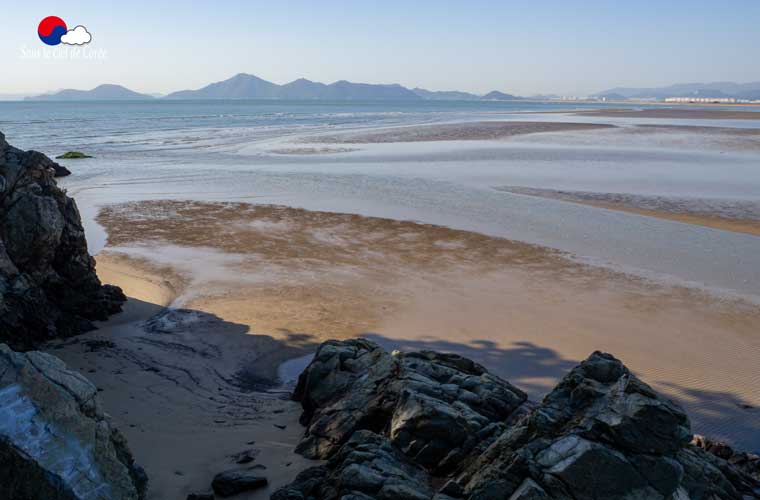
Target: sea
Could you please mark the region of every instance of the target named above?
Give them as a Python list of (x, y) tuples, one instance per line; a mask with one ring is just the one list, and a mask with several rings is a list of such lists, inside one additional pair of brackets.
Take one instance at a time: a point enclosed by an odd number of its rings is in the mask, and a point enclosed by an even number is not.
[(301, 142), (307, 137), (409, 125), (494, 120), (611, 123), (626, 131), (643, 124), (760, 129), (760, 120), (709, 120), (606, 118), (573, 112), (620, 105), (576, 102), (483, 101), (355, 102), (281, 101), (152, 101), (0, 102), (0, 130), (11, 145), (56, 156), (67, 151), (83, 151), (94, 159), (61, 161), (74, 172), (59, 182), (79, 203), (92, 253), (98, 253), (106, 243), (106, 235), (94, 220), (99, 209), (107, 204), (150, 199), (185, 199), (280, 204), (315, 210), (354, 213), (439, 224), (556, 248), (575, 259), (628, 272), (645, 278), (702, 288), (711, 292), (760, 301), (760, 237), (507, 192), (505, 186), (671, 197), (760, 205), (760, 148), (705, 147), (700, 138), (685, 132), (677, 140), (612, 132), (535, 134), (498, 141), (465, 141), (351, 145), (348, 152)]

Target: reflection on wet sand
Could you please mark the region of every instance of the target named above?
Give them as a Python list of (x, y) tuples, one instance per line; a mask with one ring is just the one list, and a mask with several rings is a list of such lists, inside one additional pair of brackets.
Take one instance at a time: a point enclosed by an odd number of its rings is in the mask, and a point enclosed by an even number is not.
[[(755, 325), (760, 324), (760, 311), (755, 305), (719, 298), (686, 288), (659, 285), (621, 274), (572, 262), (560, 253), (541, 247), (427, 224), (273, 206), (171, 201), (153, 201), (110, 206), (102, 211), (98, 220), (108, 231), (110, 249), (98, 258), (102, 261), (117, 259), (138, 267), (150, 261), (167, 282), (176, 274), (190, 284), (176, 302), (184, 308), (200, 311), (246, 327), (249, 336), (261, 336), (288, 347), (292, 357), (303, 356), (321, 340), (368, 334), (388, 345), (412, 346), (415, 342), (461, 352), (539, 396), (556, 382), (562, 369), (539, 370), (528, 357), (497, 356), (530, 344), (535, 352), (552, 352), (567, 365), (600, 348), (615, 353), (655, 387), (681, 400), (694, 416), (696, 430), (729, 440), (738, 439), (731, 427), (711, 429), (713, 420), (700, 417), (700, 401), (687, 396), (696, 392), (732, 393), (752, 408), (760, 406), (756, 362), (760, 347)], [(272, 352), (258, 360), (257, 375), (274, 378), (282, 358)], [(755, 410), (737, 406), (728, 417), (744, 423), (756, 418)], [(748, 446), (760, 446), (760, 433), (740, 436)], [(715, 369), (716, 360), (730, 360), (719, 369)]]
[(730, 231), (760, 236), (760, 203), (756, 201), (650, 196), (622, 193), (605, 193), (544, 189), (513, 186), (503, 186), (495, 189), (511, 193), (555, 199), (615, 210), (620, 210), (643, 215)]

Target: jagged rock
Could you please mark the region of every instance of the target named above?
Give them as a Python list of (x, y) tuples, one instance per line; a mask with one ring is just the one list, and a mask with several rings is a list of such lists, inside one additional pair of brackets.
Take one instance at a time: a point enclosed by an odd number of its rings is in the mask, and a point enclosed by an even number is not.
[(722, 442), (712, 440), (704, 436), (699, 435), (695, 435), (691, 443), (695, 447), (700, 448), (712, 454), (725, 460), (735, 467), (741, 470), (760, 482), (760, 455), (752, 453), (737, 451), (727, 444)]
[(489, 373), (481, 366), (458, 355), (427, 352), (389, 354), (374, 343), (360, 339), (340, 342), (329, 341), (321, 346), (312, 362), (300, 377), (294, 396), (305, 407), (301, 422), (307, 425), (307, 432), (296, 449), (310, 458), (328, 459), (358, 430), (381, 432), (386, 429), (389, 440), (417, 463), (437, 473), (446, 472), (460, 465), (477, 446), (503, 432), (503, 423), (527, 398), (527, 394)]
[[(571, 371), (540, 404), (523, 403), (525, 394), (463, 357), (425, 352), (390, 355), (374, 344), (362, 339), (324, 343), (300, 378), (294, 397), (304, 406), (302, 421), (308, 427), (298, 449), (309, 457), (330, 458), (326, 465), (303, 471), (292, 484), (275, 493), (274, 500), (387, 498), (495, 500), (538, 500), (655, 499), (679, 500), (760, 498), (760, 484), (749, 473), (721, 458), (689, 443), (692, 437), (688, 419), (678, 405), (658, 395), (611, 355), (597, 352)], [(387, 484), (397, 484), (391, 495)]]
[(61, 360), (40, 352), (19, 353), (0, 343), (0, 498), (15, 499), (106, 500), (136, 500), (145, 498), (147, 478), (141, 468), (135, 464), (124, 437), (110, 424), (109, 417), (102, 411), (95, 386), (78, 373), (68, 370)]
[(390, 443), (387, 438), (366, 430), (355, 432), (349, 440), (326, 465), (305, 470), (299, 474), (293, 484), (272, 494), (272, 500), (299, 500), (310, 498), (325, 500), (333, 500), (349, 498), (368, 498), (380, 500), (430, 500), (434, 495), (427, 473), (421, 468), (415, 465)]
[(108, 315), (121, 311), (121, 305), (126, 299), (119, 288), (101, 284), (95, 273), (95, 262), (89, 255), (80, 216), (74, 201), (59, 189), (54, 179), (56, 164), (44, 155), (35, 151), (24, 152), (9, 145), (0, 132), (0, 341), (6, 342), (16, 349), (29, 349), (41, 341), (57, 336), (68, 336), (93, 328), (92, 321), (107, 319)]
[(217, 474), (213, 479), (212, 484), (212, 488), (217, 495), (224, 497), (232, 496), (237, 494), (266, 486), (269, 481), (264, 477), (258, 476), (250, 472), (241, 470), (229, 470)]
[[(685, 493), (688, 498), (741, 498), (741, 493), (752, 494), (752, 486), (739, 474), (729, 478), (735, 472), (727, 463), (724, 471), (688, 446), (691, 436), (688, 418), (676, 404), (659, 396), (611, 355), (596, 352), (570, 372), (527, 418), (507, 431), (458, 478), (466, 498), (509, 498), (528, 477), (534, 481), (553, 498), (564, 499), (608, 498), (612, 499), (635, 498), (667, 499)], [(494, 497), (494, 484), (498, 484), (503, 491)], [(712, 481), (696, 480), (700, 475), (713, 477)]]
[(25, 163), (45, 170), (52, 173), (54, 178), (63, 177), (71, 174), (70, 170), (54, 161), (42, 153), (35, 151), (29, 151), (25, 153), (27, 155)]

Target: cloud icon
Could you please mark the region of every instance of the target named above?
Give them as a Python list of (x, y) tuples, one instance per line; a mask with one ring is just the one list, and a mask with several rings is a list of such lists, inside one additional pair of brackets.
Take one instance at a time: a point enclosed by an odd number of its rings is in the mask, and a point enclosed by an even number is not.
[(92, 41), (92, 36), (83, 25), (78, 25), (73, 29), (69, 30), (61, 37), (60, 42), (64, 44), (71, 45), (83, 45), (88, 43)]

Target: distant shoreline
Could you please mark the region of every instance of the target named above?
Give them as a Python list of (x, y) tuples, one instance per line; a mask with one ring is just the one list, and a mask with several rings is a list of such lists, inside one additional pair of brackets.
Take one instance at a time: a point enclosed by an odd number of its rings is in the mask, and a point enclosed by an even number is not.
[[(666, 108), (650, 109), (611, 108), (607, 109), (586, 110), (575, 112), (576, 116), (620, 117), (631, 118), (672, 118), (695, 119), (713, 119), (750, 120), (760, 120), (760, 112), (754, 111), (745, 111), (714, 109), (701, 109), (701, 105), (673, 104), (673, 106), (681, 107), (681, 109)], [(716, 104), (711, 106), (718, 108), (729, 106), (735, 107), (744, 105), (720, 105)]]

